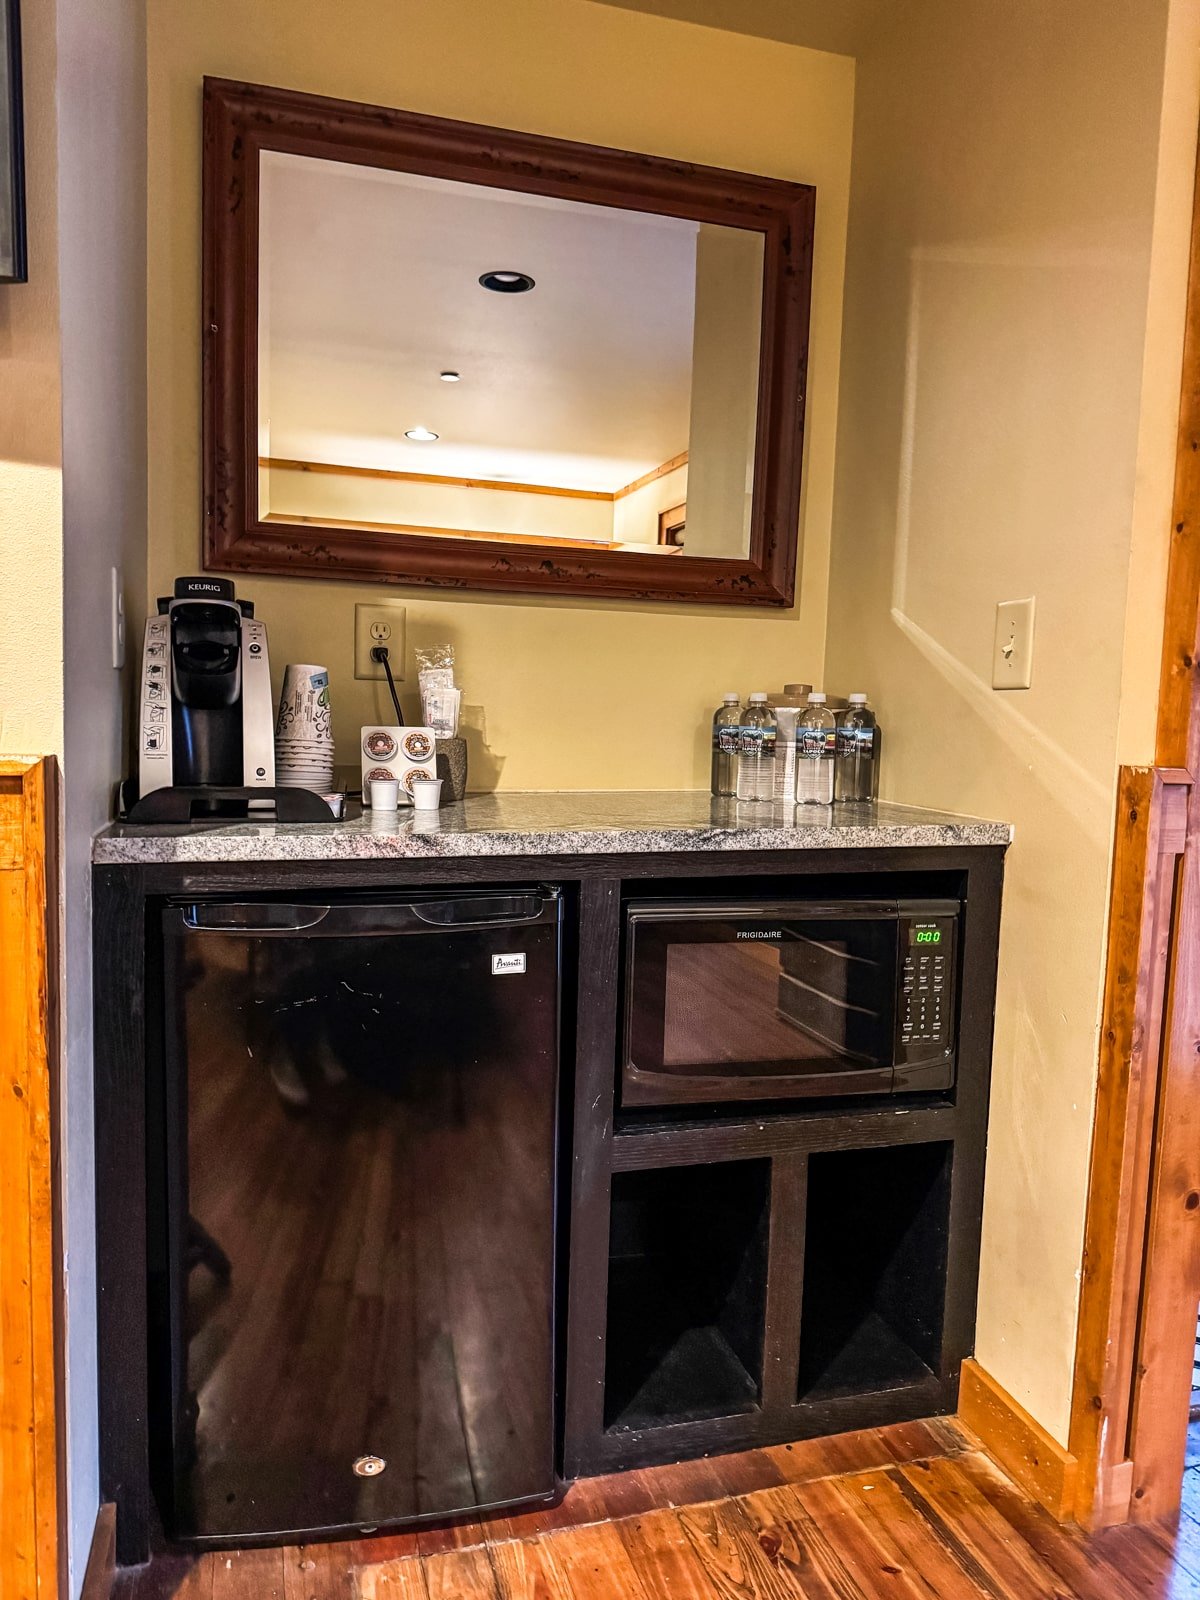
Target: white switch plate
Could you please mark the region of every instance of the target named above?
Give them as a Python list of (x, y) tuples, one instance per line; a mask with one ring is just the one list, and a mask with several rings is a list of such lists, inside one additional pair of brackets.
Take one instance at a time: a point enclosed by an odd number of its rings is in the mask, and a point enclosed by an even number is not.
[(1027, 599), (998, 603), (996, 611), (992, 687), (999, 690), (1028, 689), (1031, 684), (1035, 605), (1034, 597)]
[(404, 676), (406, 607), (398, 602), (380, 601), (355, 604), (355, 658), (354, 675), (356, 679), (386, 679), (383, 664), (371, 660), (371, 650), (377, 646), (386, 645), (393, 677), (399, 682)]
[(110, 588), (111, 596), (111, 651), (112, 667), (116, 670), (122, 669), (125, 663), (126, 643), (126, 624), (122, 580), (120, 570), (114, 566), (111, 570)]

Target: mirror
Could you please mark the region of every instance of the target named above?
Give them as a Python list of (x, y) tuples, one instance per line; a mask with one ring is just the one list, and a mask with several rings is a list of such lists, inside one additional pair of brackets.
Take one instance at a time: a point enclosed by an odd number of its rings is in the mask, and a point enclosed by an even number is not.
[(748, 559), (758, 395), (763, 239), (761, 232), (269, 151), (260, 160), (258, 424), (260, 444), (259, 515), (269, 521), (316, 520), (449, 537), (676, 555)]
[(206, 563), (211, 569), (322, 575), (484, 588), (790, 605), (794, 594), (814, 191), (805, 186), (210, 79), (205, 85)]

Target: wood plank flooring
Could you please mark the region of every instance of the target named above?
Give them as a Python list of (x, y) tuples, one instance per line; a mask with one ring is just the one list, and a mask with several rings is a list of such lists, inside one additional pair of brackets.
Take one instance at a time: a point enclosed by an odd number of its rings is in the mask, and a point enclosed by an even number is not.
[(971, 1436), (951, 1421), (917, 1423), (579, 1482), (559, 1506), (489, 1520), (334, 1544), (209, 1554), (194, 1558), (166, 1556), (119, 1577), (114, 1600), (1200, 1600), (1200, 1463), (1188, 1469), (1179, 1529), (1151, 1526), (1116, 1528), (1094, 1536), (1059, 1526), (994, 1467)]

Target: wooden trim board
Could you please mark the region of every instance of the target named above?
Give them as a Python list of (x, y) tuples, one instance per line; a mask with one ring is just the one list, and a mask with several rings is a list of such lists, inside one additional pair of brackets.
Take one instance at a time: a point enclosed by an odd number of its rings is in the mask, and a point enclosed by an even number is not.
[(653, 482), (688, 464), (688, 453), (686, 450), (667, 460), (651, 471), (617, 490), (611, 498), (617, 500), (626, 497)]
[(592, 491), (562, 486), (544, 485), (514, 481), (419, 473), (400, 470), (265, 456), (258, 456), (259, 469), (292, 471), (390, 481), (427, 484), (550, 496), (561, 498), (612, 503), (687, 465), (689, 453), (685, 450), (633, 481), (614, 491)]
[(1155, 762), (1161, 767), (1184, 768), (1194, 775), (1200, 772), (1200, 714), (1198, 710), (1200, 627), (1200, 153), (1198, 149), (1198, 180), (1194, 202), (1175, 472), (1156, 737)]
[(1200, 1043), (1200, 664), (1200, 186), (1194, 202), (1154, 768), (1121, 775), (1098, 1086), (1069, 1441), (1081, 1464), (1076, 1516), (1086, 1525), (1167, 1518), (1179, 1510), (1200, 1280), (1200, 1086), (1195, 1069)]
[(1180, 1504), (1200, 1281), (1200, 1081), (1195, 1070), (1200, 1051), (1200, 182), (1194, 202), (1156, 742), (1158, 771), (1176, 771), (1180, 793), (1185, 795), (1182, 853), (1177, 863), (1172, 928), (1166, 969), (1160, 1069), (1155, 1106), (1156, 1126), (1146, 1225), (1140, 1242), (1144, 1250), (1137, 1346), (1131, 1365), (1129, 1457), (1132, 1466), (1130, 1516), (1136, 1521), (1154, 1521), (1176, 1514)]
[(0, 762), (0, 1086), (0, 1309), (0, 1594), (7, 1600), (49, 1600), (58, 1593), (64, 1566), (61, 1547), (58, 1430), (59, 1245), (57, 1232), (54, 1127), (58, 1031), (54, 1001), (57, 960), (55, 925), (51, 910), (57, 899), (57, 797), (54, 763), (47, 760)]
[(603, 541), (575, 540), (564, 537), (449, 528), (334, 518), (326, 516), (308, 516), (290, 512), (285, 514), (268, 513), (263, 519), (264, 524), (319, 526), (392, 532), (396, 534), (462, 540), (492, 541), (500, 543), (545, 546), (569, 549), (604, 550), (620, 550), (620, 545)]
[(958, 1414), (959, 1421), (977, 1436), (987, 1452), (1015, 1482), (1060, 1521), (1069, 1520), (1076, 1501), (1078, 1463), (1072, 1453), (1060, 1444), (973, 1358), (962, 1364)]
[(1098, 1077), (1069, 1442), (1081, 1465), (1076, 1516), (1085, 1526), (1102, 1526), (1126, 1518), (1130, 1478), (1127, 1464), (1132, 1375), (1137, 1342), (1169, 947), (1174, 913), (1176, 864), (1184, 842), (1183, 814), (1188, 792), (1185, 773), (1160, 773), (1152, 768), (1124, 768), (1120, 774)]
[[(613, 502), (618, 496), (612, 492), (594, 491), (513, 481), (451, 476), (293, 459), (259, 456), (259, 468), (407, 483), (414, 483), (541, 495), (578, 500)], [(650, 481), (660, 473), (659, 469), (644, 481)], [(630, 492), (624, 488), (619, 494)]]
[(1178, 1511), (1185, 1462), (1200, 1280), (1200, 1089), (1195, 1068), (1200, 1052), (1200, 794), (1192, 787), (1187, 843), (1177, 866), (1174, 920), (1167, 980), (1157, 1121), (1151, 1176), (1140, 1316), (1132, 1366), (1134, 1374), (1128, 1452), (1132, 1465), (1130, 1516), (1134, 1521), (1157, 1521)]

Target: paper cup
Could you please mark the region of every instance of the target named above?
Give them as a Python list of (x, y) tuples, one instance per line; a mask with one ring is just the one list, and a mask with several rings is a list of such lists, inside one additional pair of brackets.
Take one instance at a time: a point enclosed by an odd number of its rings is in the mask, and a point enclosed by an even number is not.
[(278, 740), (332, 743), (328, 668), (315, 664), (290, 664), (285, 667), (275, 732)]
[(395, 812), (398, 806), (399, 782), (394, 779), (371, 779), (369, 786), (371, 808), (373, 812)]
[(411, 785), (414, 808), (422, 812), (433, 812), (439, 809), (442, 786), (442, 779), (418, 778)]

